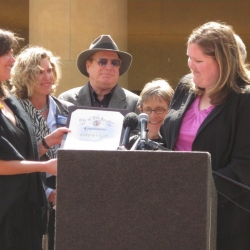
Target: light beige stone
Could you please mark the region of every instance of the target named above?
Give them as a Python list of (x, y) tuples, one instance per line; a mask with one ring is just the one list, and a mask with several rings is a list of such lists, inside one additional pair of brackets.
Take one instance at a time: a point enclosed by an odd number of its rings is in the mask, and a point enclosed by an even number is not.
[[(79, 72), (76, 66), (77, 57), (81, 51), (88, 49), (93, 40), (102, 34), (110, 34), (117, 44), (120, 50), (127, 51), (127, 0), (105, 0), (105, 2), (98, 0), (41, 0), (30, 0), (30, 43), (33, 44), (43, 46), (61, 57), (63, 66), (62, 71), (63, 75), (56, 94), (57, 95), (64, 91), (74, 87), (80, 86), (86, 83), (88, 79)], [(118, 83), (127, 89), (127, 75), (124, 75)]]
[(189, 35), (193, 29), (209, 21), (220, 21), (225, 22), (233, 26), (236, 32), (243, 33), (243, 35), (246, 31), (246, 24), (249, 23), (249, 15), (250, 1), (226, 0), (209, 1), (207, 0), (204, 1), (192, 0), (184, 1), (162, 1), (162, 33), (170, 35), (174, 34), (179, 35)]
[(24, 0), (14, 0), (8, 1), (2, 0), (0, 5), (2, 12), (0, 19), (1, 28), (7, 28), (13, 30), (26, 40), (21, 43), (21, 47), (29, 43), (46, 47), (62, 58), (63, 70), (63, 76), (57, 94), (73, 87), (80, 86), (88, 80), (76, 69), (76, 58), (81, 51), (87, 49), (92, 41), (101, 34), (110, 34), (116, 42), (119, 48), (132, 54), (133, 62), (130, 70), (118, 80), (122, 86), (131, 90), (141, 90), (145, 83), (156, 77), (161, 77), (169, 79), (170, 83), (175, 86), (180, 78), (189, 71), (187, 66), (186, 45), (187, 38), (191, 31), (199, 25), (212, 20), (221, 20), (233, 26), (236, 33), (241, 36), (250, 54), (250, 31), (249, 27), (250, 19), (249, 13), (250, 1), (240, 0), (135, 0)]
[(161, 34), (161, 11), (162, 13), (161, 7), (162, 1), (160, 0), (128, 0), (128, 20), (129, 34), (143, 34), (147, 35), (152, 34)]
[(64, 60), (70, 60), (70, 45), (71, 47), (70, 38), (70, 0), (62, 0), (58, 1), (54, 0), (30, 0), (30, 36), (29, 43), (32, 45), (37, 45), (42, 46), (50, 50), (57, 55), (58, 55)]

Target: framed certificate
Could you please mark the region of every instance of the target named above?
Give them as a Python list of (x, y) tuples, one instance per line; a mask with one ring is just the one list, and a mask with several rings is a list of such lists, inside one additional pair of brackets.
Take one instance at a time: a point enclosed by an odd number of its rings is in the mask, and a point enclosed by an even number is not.
[(69, 114), (66, 126), (72, 131), (63, 138), (61, 148), (67, 149), (88, 150), (115, 150), (119, 147), (123, 133), (123, 123), (124, 117), (128, 112), (128, 110), (122, 109), (96, 108), (92, 107), (78, 106), (69, 106)]

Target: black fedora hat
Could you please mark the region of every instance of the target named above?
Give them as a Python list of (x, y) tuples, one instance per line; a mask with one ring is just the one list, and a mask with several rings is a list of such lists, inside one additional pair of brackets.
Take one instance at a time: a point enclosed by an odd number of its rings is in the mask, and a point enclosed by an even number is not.
[(131, 64), (132, 60), (132, 55), (128, 54), (130, 53), (124, 52), (119, 50), (118, 47), (113, 40), (110, 35), (101, 35), (93, 41), (88, 50), (83, 51), (78, 55), (77, 62), (77, 66), (80, 72), (84, 75), (88, 77), (89, 77), (89, 75), (86, 69), (86, 62), (90, 57), (90, 56), (99, 51), (113, 51), (117, 53), (122, 62), (119, 70), (120, 76), (126, 72), (129, 68)]

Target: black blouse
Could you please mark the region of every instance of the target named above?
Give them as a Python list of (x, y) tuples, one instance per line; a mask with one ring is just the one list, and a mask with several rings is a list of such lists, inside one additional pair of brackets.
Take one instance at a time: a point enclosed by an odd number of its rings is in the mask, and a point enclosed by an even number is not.
[[(29, 174), (7, 175), (0, 175), (0, 250), (10, 249), (31, 250), (35, 249), (40, 250), (41, 248), (41, 240), (44, 228), (43, 229), (43, 223), (47, 222), (43, 219), (44, 212), (46, 211), (46, 199), (42, 183), (41, 174), (39, 173), (33, 173)], [(17, 100), (12, 96), (5, 100), (5, 101), (9, 108), (11, 109), (15, 116), (17, 124), (15, 125), (0, 111), (0, 159), (3, 160), (38, 160), (38, 155), (37, 144), (32, 127), (27, 116)]]
[[(25, 159), (27, 159), (28, 155), (28, 149), (27, 151), (28, 145), (28, 141), (27, 134), (28, 132), (24, 125), (21, 121), (16, 115), (15, 117), (16, 121), (16, 125), (13, 124), (5, 115), (1, 114), (0, 117), (0, 123), (2, 127), (5, 137), (15, 148), (23, 157)], [(0, 109), (0, 113), (2, 113), (1, 111)]]

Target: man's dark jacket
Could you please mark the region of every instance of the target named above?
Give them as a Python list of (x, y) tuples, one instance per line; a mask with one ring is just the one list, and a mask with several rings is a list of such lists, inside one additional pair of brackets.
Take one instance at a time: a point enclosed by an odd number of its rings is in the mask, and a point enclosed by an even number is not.
[[(135, 94), (123, 88), (122, 88), (117, 84), (112, 95), (108, 108), (125, 109), (126, 109), (130, 112), (140, 113), (137, 107), (138, 98), (140, 98)], [(71, 89), (59, 95), (59, 99), (67, 101), (72, 103), (76, 106), (84, 106), (91, 107), (92, 105), (91, 100), (91, 96), (88, 84), (84, 85), (84, 86)]]

